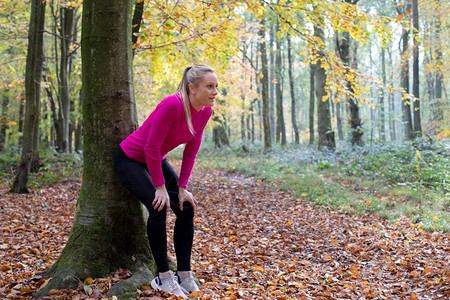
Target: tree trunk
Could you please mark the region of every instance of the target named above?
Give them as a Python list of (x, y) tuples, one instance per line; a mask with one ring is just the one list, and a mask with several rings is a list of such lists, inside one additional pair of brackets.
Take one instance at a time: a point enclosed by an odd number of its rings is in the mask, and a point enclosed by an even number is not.
[(244, 144), (245, 143), (246, 137), (246, 124), (245, 107), (245, 96), (243, 95), (241, 96), (242, 102), (242, 107), (241, 105), (242, 110), (241, 115), (241, 123), (240, 121), (241, 129), (241, 140)]
[[(390, 120), (389, 124), (391, 141), (395, 141), (396, 139), (396, 124), (395, 120), (392, 116), (396, 115), (395, 110), (394, 94), (391, 90), (388, 95), (389, 99), (389, 112), (391, 117), (388, 119)], [(394, 78), (394, 74), (393, 70), (390, 70), (389, 79), (389, 86), (393, 86)], [(390, 48), (388, 53), (389, 55), (389, 65), (392, 65), (393, 60), (392, 57), (392, 49)]]
[[(277, 116), (276, 123), (277, 124), (276, 131), (276, 141), (281, 143), (282, 145), (286, 145), (286, 130), (284, 118), (283, 102), (282, 87), (282, 69), (281, 46), (281, 42), (280, 38), (276, 35), (276, 47), (275, 68), (276, 90), (276, 118)], [(279, 20), (277, 20), (276, 28), (276, 32), (280, 31), (279, 30)]]
[(385, 53), (385, 49), (382, 45), (381, 50), (381, 74), (383, 85), (382, 89), (381, 87), (379, 102), (380, 106), (380, 140), (383, 142), (387, 141), (386, 140), (385, 125), (385, 95), (384, 86), (385, 88), (387, 83), (386, 74), (386, 62)]
[(314, 138), (315, 134), (314, 127), (314, 118), (315, 88), (315, 66), (312, 64), (310, 64), (309, 72), (310, 80), (310, 92), (309, 119), (309, 130), (310, 134), (309, 137), (309, 144), (312, 145), (314, 144)]
[[(409, 38), (409, 31), (406, 25), (407, 24), (403, 24), (402, 39), (402, 44), (401, 55), (402, 59), (401, 74), (401, 87), (409, 94), (409, 52), (408, 48)], [(402, 119), (404, 136), (407, 140), (411, 140), (413, 137), (413, 132), (411, 112), (411, 99), (407, 99), (403, 100), (402, 107)], [(406, 11), (410, 9), (410, 4), (408, 3), (406, 7)]]
[[(133, 17), (132, 22), (132, 44), (133, 46), (137, 43), (141, 24), (144, 10), (144, 5), (145, 1), (136, 1)], [(135, 50), (134, 46), (133, 48), (133, 52)]]
[(268, 84), (268, 68), (267, 53), (265, 35), (265, 22), (264, 17), (261, 21), (261, 27), (259, 30), (260, 43), (259, 45), (261, 57), (261, 68), (262, 74), (258, 77), (260, 77), (261, 92), (262, 104), (262, 117), (263, 121), (264, 141), (264, 152), (269, 152), (272, 148), (272, 136), (270, 116), (270, 107), (268, 89), (269, 89)]
[[(347, 91), (348, 89), (347, 101), (349, 105), (350, 113), (350, 117), (349, 119), (351, 131), (351, 139), (352, 145), (362, 145), (363, 143), (362, 138), (363, 134), (362, 125), (362, 121), (360, 117), (359, 108), (357, 101), (353, 95), (353, 89), (351, 81), (347, 81)], [(351, 38), (349, 33), (346, 31), (341, 39), (338, 35), (336, 39), (337, 45), (337, 49), (340, 57), (343, 62), (347, 67), (351, 67), (351, 59), (350, 50)]]
[(43, 33), (45, 17), (45, 1), (37, 0), (31, 0), (31, 13), (28, 36), (27, 60), (26, 65), (25, 83), (26, 103), (22, 147), (22, 157), (15, 176), (11, 192), (18, 193), (28, 193), (28, 178), (29, 172), (34, 172), (38, 170), (39, 166), (39, 130), (40, 108), (40, 86), (44, 56), (43, 52), (44, 46), (43, 37)]
[(0, 118), (0, 152), (4, 150), (5, 149), (6, 137), (6, 131), (9, 127), (8, 113), (9, 109), (10, 92), (8, 88), (4, 88), (2, 93), (2, 112)]
[[(436, 68), (435, 75), (434, 97), (432, 106), (433, 110), (432, 115), (433, 113), (433, 122), (441, 123), (444, 119), (443, 107), (442, 104), (446, 102), (443, 98), (443, 67), (439, 68)], [(444, 66), (442, 48), (441, 43), (443, 42), (438, 41), (434, 53), (432, 56), (439, 66)], [(436, 26), (436, 30), (435, 34), (438, 40), (441, 34), (441, 18), (440, 14), (437, 14)]]
[(412, 0), (412, 9), (413, 31), (412, 37), (413, 39), (413, 95), (418, 99), (413, 101), (414, 131), (414, 136), (418, 137), (422, 135), (421, 117), (420, 103), (419, 98), (420, 100), (419, 85), (419, 78), (419, 24), (418, 0)]
[(343, 140), (344, 138), (342, 122), (341, 109), (341, 103), (340, 101), (336, 103), (336, 118), (337, 122), (338, 136), (339, 140)]
[(223, 116), (215, 115), (213, 118), (216, 124), (213, 129), (213, 138), (215, 145), (216, 148), (221, 148), (223, 144), (223, 146), (228, 146), (230, 145), (225, 117)]
[[(75, 135), (74, 133), (75, 138), (74, 147), (75, 152), (80, 153), (82, 152), (83, 148), (82, 143), (83, 125), (82, 116), (80, 115), (77, 119), (76, 117)], [(82, 104), (82, 90), (80, 90), (79, 97), (78, 97), (80, 105), (81, 108)]]
[(59, 124), (56, 143), (57, 151), (61, 153), (69, 152), (70, 106), (71, 101), (70, 96), (70, 72), (71, 62), (70, 49), (72, 42), (75, 21), (74, 14), (74, 9), (69, 7), (62, 7), (60, 10), (60, 20), (61, 22), (59, 30), (60, 40), (60, 62), (58, 82), (59, 84)]
[(270, 114), (271, 134), (271, 138), (272, 142), (276, 141), (275, 136), (273, 129), (276, 129), (275, 101), (275, 59), (274, 55), (275, 51), (274, 49), (275, 41), (274, 43), (275, 37), (275, 32), (274, 25), (270, 22), (269, 40), (269, 44), (268, 51), (269, 49), (268, 76), (266, 79), (269, 85), (270, 109)]
[[(336, 146), (334, 133), (332, 129), (330, 111), (330, 102), (329, 98), (325, 98), (326, 96), (326, 92), (325, 88), (326, 84), (326, 77), (327, 77), (325, 69), (321, 65), (323, 57), (319, 59), (315, 69), (315, 82), (316, 86), (315, 90), (317, 101), (318, 129), (318, 148), (321, 149), (325, 147), (329, 149), (334, 150)], [(314, 27), (314, 35), (319, 38), (323, 40), (324, 33), (322, 29), (318, 27)], [(319, 52), (319, 56), (323, 56), (323, 53)]]
[(295, 144), (299, 144), (299, 132), (297, 124), (297, 120), (296, 103), (294, 87), (294, 81), (292, 68), (293, 62), (292, 63), (291, 46), (291, 40), (290, 36), (288, 36), (287, 41), (288, 47), (287, 45), (288, 55), (288, 65), (289, 81), (291, 100), (291, 120), (294, 132), (294, 138)]
[(40, 297), (46, 295), (50, 289), (76, 288), (79, 281), (89, 277), (104, 277), (119, 268), (129, 268), (134, 274), (125, 284), (119, 283), (110, 290), (110, 294), (120, 294), (127, 287), (134, 289), (148, 282), (154, 268), (151, 257), (141, 205), (121, 184), (113, 169), (113, 158), (120, 142), (137, 128), (132, 72), (131, 29), (131, 2), (116, 0), (112, 1), (94, 0), (85, 0), (83, 4), (82, 51), (82, 83), (83, 87), (82, 106), (84, 125), (83, 148), (84, 152), (83, 181), (77, 205), (77, 214), (67, 243), (56, 263), (46, 273), (53, 278), (36, 296)]

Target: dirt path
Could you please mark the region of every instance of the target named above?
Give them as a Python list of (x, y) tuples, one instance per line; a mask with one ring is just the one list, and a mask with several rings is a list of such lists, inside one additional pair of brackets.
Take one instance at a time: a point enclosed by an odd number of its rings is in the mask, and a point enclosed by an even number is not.
[[(419, 227), (404, 223), (391, 225), (380, 219), (372, 216), (358, 217), (334, 212), (324, 207), (314, 206), (295, 199), (289, 193), (263, 187), (258, 179), (217, 171), (196, 170), (189, 185), (200, 202), (196, 219), (196, 231), (193, 254), (193, 270), (200, 279), (204, 299), (445, 299), (450, 297), (450, 251), (449, 234), (423, 232)], [(29, 299), (31, 293), (44, 283), (33, 274), (51, 264), (61, 251), (73, 220), (76, 197), (80, 184), (68, 182), (42, 189), (27, 196), (10, 195), (1, 187), (0, 212), (0, 266), (0, 296), (4, 297)], [(62, 299), (68, 295), (75, 299), (102, 299), (111, 284), (130, 274), (121, 271), (110, 277), (94, 280), (90, 290), (80, 285), (80, 290), (56, 294), (50, 298)], [(160, 299), (161, 295), (144, 287), (138, 299)], [(174, 222), (172, 213), (169, 218), (169, 226)]]

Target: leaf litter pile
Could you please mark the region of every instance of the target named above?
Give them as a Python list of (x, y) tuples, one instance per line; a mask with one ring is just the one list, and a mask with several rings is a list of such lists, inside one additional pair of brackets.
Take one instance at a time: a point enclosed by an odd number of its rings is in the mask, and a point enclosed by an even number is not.
[[(295, 199), (291, 194), (263, 184), (255, 178), (214, 170), (195, 170), (191, 180), (190, 187), (199, 202), (195, 223), (196, 228), (192, 266), (201, 286), (201, 293), (190, 297), (197, 299), (450, 299), (450, 254), (449, 233), (425, 232), (418, 226), (404, 221), (392, 225), (372, 215), (356, 216), (336, 212), (323, 206), (313, 206), (301, 199)], [(0, 297), (10, 299), (31, 299), (33, 294), (48, 282), (37, 274), (51, 266), (58, 257), (68, 237), (74, 218), (77, 198), (81, 184), (71, 180), (42, 188), (26, 195), (9, 194), (6, 187), (1, 187), (0, 210)], [(77, 290), (52, 290), (48, 299), (108, 299), (107, 292), (112, 285), (130, 276), (131, 272), (127, 270), (119, 270), (107, 278), (86, 279)], [(150, 289), (149, 284), (139, 289), (137, 299), (163, 299), (171, 296)], [(169, 239), (170, 246), (174, 217), (172, 212), (168, 217)]]

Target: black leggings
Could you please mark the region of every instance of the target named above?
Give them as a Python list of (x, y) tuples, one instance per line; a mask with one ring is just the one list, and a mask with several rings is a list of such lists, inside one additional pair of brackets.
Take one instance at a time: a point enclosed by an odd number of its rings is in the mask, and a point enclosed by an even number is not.
[[(149, 213), (147, 224), (147, 232), (153, 256), (157, 266), (158, 272), (164, 272), (169, 271), (169, 266), (167, 252), (166, 209), (164, 208), (160, 211), (155, 210), (152, 204), (155, 196), (155, 189), (148, 171), (147, 165), (128, 158), (119, 146), (114, 159), (114, 167), (118, 176), (126, 188), (132, 192), (146, 207)], [(170, 198), (170, 206), (176, 216), (174, 231), (174, 245), (177, 258), (177, 271), (190, 271), (190, 264), (194, 230), (194, 225), (193, 220), (194, 214), (192, 205), (188, 202), (184, 202), (183, 211), (179, 209), (178, 188), (177, 184), (178, 180), (178, 176), (166, 159), (161, 162), (166, 188)]]

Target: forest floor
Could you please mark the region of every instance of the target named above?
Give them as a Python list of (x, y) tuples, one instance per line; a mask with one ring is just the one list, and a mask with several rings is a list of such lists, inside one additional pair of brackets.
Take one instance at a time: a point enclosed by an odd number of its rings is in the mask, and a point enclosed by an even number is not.
[[(450, 233), (423, 231), (420, 227), (405, 221), (392, 224), (372, 215), (358, 216), (335, 212), (326, 206), (316, 206), (295, 197), (290, 193), (271, 187), (257, 179), (218, 170), (196, 169), (189, 185), (199, 201), (195, 222), (196, 229), (193, 253), (193, 270), (200, 281), (202, 293), (195, 299), (450, 299)], [(76, 203), (81, 183), (77, 181), (65, 181), (49, 186), (45, 186), (26, 195), (11, 194), (5, 186), (0, 187), (0, 297), (10, 299), (31, 299), (33, 294), (48, 281), (36, 275), (53, 264), (59, 255), (66, 241), (74, 219)], [(128, 270), (120, 270), (106, 278), (88, 279), (75, 290), (52, 291), (48, 299), (107, 299), (106, 293), (113, 284), (131, 275)], [(154, 291), (148, 286), (143, 286), (138, 292), (138, 299), (161, 299), (168, 296)], [(174, 217), (172, 212), (169, 217), (169, 229), (173, 226)]]

